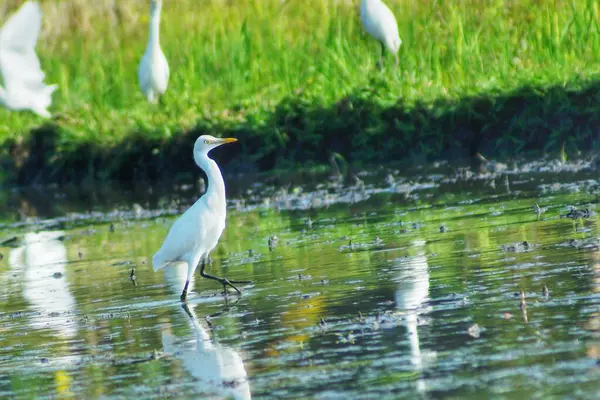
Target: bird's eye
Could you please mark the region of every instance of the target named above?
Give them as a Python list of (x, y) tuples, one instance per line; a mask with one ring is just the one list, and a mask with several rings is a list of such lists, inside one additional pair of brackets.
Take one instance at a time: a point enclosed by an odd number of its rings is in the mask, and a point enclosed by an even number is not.
[(205, 140), (204, 142), (205, 144), (209, 144), (211, 142), (209, 140)]

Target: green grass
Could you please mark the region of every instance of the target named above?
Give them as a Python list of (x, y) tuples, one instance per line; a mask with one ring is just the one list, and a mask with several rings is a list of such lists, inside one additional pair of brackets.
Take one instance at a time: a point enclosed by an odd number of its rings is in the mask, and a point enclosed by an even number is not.
[[(400, 50), (400, 68), (397, 76), (392, 76), (393, 58), (386, 58), (386, 71), (381, 73), (375, 68), (380, 46), (363, 31), (359, 18), (359, 0), (272, 0), (202, 1), (190, 0), (164, 1), (160, 41), (171, 67), (171, 78), (163, 106), (148, 105), (137, 86), (137, 67), (147, 41), (148, 7), (141, 1), (112, 6), (110, 1), (97, 1), (85, 8), (82, 1), (43, 0), (44, 30), (37, 47), (48, 82), (60, 84), (51, 110), (57, 117), (49, 126), (58, 132), (58, 151), (68, 151), (85, 142), (112, 149), (135, 134), (161, 142), (194, 128), (217, 133), (228, 131), (271, 131), (266, 147), (288, 146), (292, 134), (281, 129), (280, 122), (293, 120), (298, 107), (314, 116), (322, 110), (345, 106), (348, 98), (367, 97), (383, 111), (401, 102), (408, 112), (417, 106), (442, 114), (450, 112), (465, 98), (505, 96), (524, 87), (576, 89), (600, 78), (600, 8), (596, 0), (526, 0), (514, 2), (496, 0), (426, 1), (390, 0), (386, 1), (396, 15), (403, 44)], [(0, 143), (21, 142), (46, 122), (29, 113), (11, 113), (0, 108)], [(357, 129), (365, 130), (363, 138), (356, 134), (350, 147), (358, 149), (379, 126), (363, 120)], [(415, 124), (398, 128), (405, 136), (417, 135)], [(315, 122), (310, 128), (318, 138), (320, 125)]]

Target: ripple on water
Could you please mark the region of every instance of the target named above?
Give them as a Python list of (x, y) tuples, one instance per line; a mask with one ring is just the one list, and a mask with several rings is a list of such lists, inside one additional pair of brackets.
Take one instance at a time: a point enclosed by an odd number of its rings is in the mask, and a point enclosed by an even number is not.
[[(187, 314), (178, 300), (186, 273), (185, 265), (154, 272), (150, 262), (180, 206), (157, 209), (139, 200), (145, 207), (111, 206), (108, 212), (79, 210), (76, 214), (40, 217), (35, 221), (2, 224), (6, 236), (24, 239), (34, 229), (39, 240), (17, 240), (1, 248), (0, 273), (3, 306), (0, 315), (0, 397), (33, 397), (41, 391), (51, 397), (176, 397), (291, 398), (415, 398), (422, 397), (491, 398), (592, 397), (600, 391), (600, 256), (598, 249), (600, 230), (596, 213), (580, 219), (561, 218), (571, 207), (595, 209), (598, 186), (590, 172), (575, 166), (572, 171), (556, 176), (545, 172), (525, 174), (519, 169), (463, 180), (452, 173), (410, 177), (398, 172), (361, 176), (362, 184), (320, 183), (284, 190), (266, 185), (252, 186), (248, 196), (231, 203), (228, 225), (208, 267), (211, 274), (254, 282), (244, 286), (243, 296), (221, 294), (222, 287), (197, 275), (192, 280)], [(510, 192), (501, 184), (507, 175), (510, 180)], [(271, 237), (278, 236), (277, 246), (267, 246)], [(190, 203), (189, 193), (180, 199), (182, 205)], [(539, 215), (534, 210), (535, 203), (546, 210)], [(135, 267), (135, 283), (129, 278)], [(486, 183), (497, 179), (496, 188)]]

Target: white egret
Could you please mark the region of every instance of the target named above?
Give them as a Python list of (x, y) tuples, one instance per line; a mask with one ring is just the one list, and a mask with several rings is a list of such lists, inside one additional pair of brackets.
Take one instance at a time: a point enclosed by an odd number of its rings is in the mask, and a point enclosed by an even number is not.
[(394, 71), (396, 71), (399, 63), (398, 52), (402, 42), (399, 36), (397, 21), (393, 13), (382, 0), (363, 0), (361, 6), (360, 14), (361, 20), (367, 32), (381, 43), (381, 54), (378, 67), (383, 68), (383, 59), (386, 48), (395, 56), (395, 67)]
[(159, 41), (159, 37), (160, 15), (162, 7), (162, 0), (151, 0), (151, 16), (149, 26), (149, 37), (146, 49), (138, 70), (138, 77), (140, 88), (150, 103), (156, 103), (160, 96), (164, 94), (167, 88), (169, 77), (169, 68), (167, 60), (161, 49)]
[(35, 47), (41, 27), (42, 14), (38, 1), (28, 1), (13, 15), (7, 21), (0, 30), (0, 71), (4, 87), (0, 86), (0, 104), (11, 110), (30, 110), (42, 117), (47, 118), (51, 116), (47, 109), (51, 104), (51, 95), (56, 90), (57, 85), (46, 86), (43, 82), (45, 75), (41, 69), (39, 60), (35, 52)]
[(208, 188), (203, 196), (198, 199), (185, 213), (178, 218), (172, 226), (162, 246), (153, 257), (153, 266), (155, 271), (173, 263), (182, 262), (187, 264), (187, 278), (181, 296), (181, 302), (186, 300), (189, 283), (199, 263), (201, 264), (200, 273), (202, 277), (215, 280), (223, 284), (224, 290), (229, 286), (241, 293), (234, 283), (250, 283), (246, 281), (232, 281), (205, 273), (205, 267), (209, 254), (215, 247), (225, 227), (226, 211), (225, 185), (219, 168), (216, 162), (207, 156), (209, 151), (221, 145), (238, 141), (233, 138), (218, 138), (208, 135), (203, 135), (196, 140), (193, 152), (195, 162), (206, 173), (208, 180)]

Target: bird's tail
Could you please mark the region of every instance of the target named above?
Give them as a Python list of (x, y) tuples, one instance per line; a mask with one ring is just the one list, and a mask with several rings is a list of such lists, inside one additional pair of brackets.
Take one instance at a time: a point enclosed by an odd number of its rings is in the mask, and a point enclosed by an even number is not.
[(168, 264), (165, 262), (160, 250), (153, 256), (152, 261), (153, 268), (155, 272), (163, 268)]
[(58, 85), (54, 84), (53, 85), (43, 86), (37, 98), (36, 105), (35, 103), (34, 110), (41, 116), (47, 118), (51, 116), (47, 109), (51, 104), (52, 102), (52, 94), (58, 87)]
[(394, 53), (397, 53), (401, 47), (402, 41), (399, 37), (397, 37), (393, 40), (392, 44), (392, 48)]

